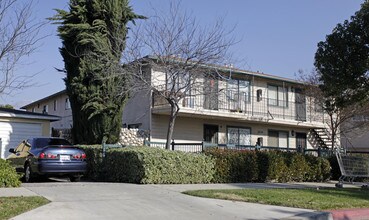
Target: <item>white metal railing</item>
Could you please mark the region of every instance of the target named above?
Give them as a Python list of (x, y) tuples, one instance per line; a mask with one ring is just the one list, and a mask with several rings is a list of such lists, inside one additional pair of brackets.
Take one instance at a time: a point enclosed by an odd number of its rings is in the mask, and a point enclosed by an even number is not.
[[(272, 119), (280, 119), (313, 122), (324, 122), (324, 113), (321, 111), (315, 111), (314, 108), (310, 108), (307, 103), (303, 103), (267, 98), (260, 99), (255, 96), (249, 96), (248, 93), (232, 93), (232, 91), (228, 91), (223, 93), (204, 95), (191, 95), (185, 96), (180, 104), (182, 108), (187, 108), (207, 110), (212, 110), (233, 113), (242, 114), (250, 116), (260, 117)], [(163, 98), (153, 95), (153, 107), (160, 106), (169, 104)]]

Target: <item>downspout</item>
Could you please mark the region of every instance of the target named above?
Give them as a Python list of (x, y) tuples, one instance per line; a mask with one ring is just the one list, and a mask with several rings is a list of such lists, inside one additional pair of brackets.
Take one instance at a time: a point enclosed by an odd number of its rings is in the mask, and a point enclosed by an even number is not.
[(255, 102), (254, 97), (254, 83), (255, 85), (254, 77), (254, 73), (252, 76), (252, 86), (251, 84), (252, 88), (251, 101), (250, 99), (251, 103), (251, 105), (252, 111), (251, 109), (252, 115), (253, 117), (254, 115), (254, 100)]
[[(152, 113), (153, 105), (151, 104), (153, 99), (153, 92), (151, 88), (150, 93), (150, 98), (149, 102), (150, 100), (149, 115), (149, 134), (148, 141), (151, 142), (152, 130)], [(153, 71), (152, 67), (150, 67), (150, 84), (152, 84), (152, 79)]]
[(285, 98), (287, 95), (285, 87), (285, 82), (283, 82), (283, 99), (281, 99), (287, 103), (283, 103), (283, 119), (285, 119), (285, 109), (288, 105), (287, 99), (286, 101)]
[[(152, 129), (152, 109), (153, 107), (150, 103), (149, 107), (150, 105), (149, 110), (149, 134), (148, 141), (151, 142), (151, 138), (152, 132), (151, 133)], [(152, 100), (153, 96), (153, 91), (150, 91), (150, 100)]]

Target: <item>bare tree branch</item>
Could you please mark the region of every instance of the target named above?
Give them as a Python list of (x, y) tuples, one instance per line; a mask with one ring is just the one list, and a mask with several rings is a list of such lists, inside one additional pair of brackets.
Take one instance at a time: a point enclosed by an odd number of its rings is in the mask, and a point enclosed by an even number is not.
[[(197, 19), (190, 13), (182, 10), (180, 2), (176, 1), (170, 3), (170, 8), (168, 12), (155, 9), (153, 16), (131, 29), (131, 33), (124, 56), (125, 62), (130, 64), (124, 67), (121, 73), (130, 78), (130, 85), (128, 91), (125, 87), (121, 93), (129, 92), (133, 95), (136, 91), (151, 93), (152, 91), (153, 96), (166, 101), (171, 108), (167, 136), (167, 148), (169, 150), (176, 118), (185, 98), (191, 96), (200, 95), (209, 92), (204, 87), (204, 82), (209, 79), (224, 78), (225, 73), (218, 70), (220, 66), (231, 63), (232, 55), (229, 49), (237, 43), (233, 35), (234, 28), (227, 28), (223, 18), (219, 18), (211, 25), (201, 26)], [(152, 69), (155, 73), (150, 72)], [(210, 91), (214, 93), (218, 91)]]
[(31, 13), (32, 11), (33, 1), (29, 1), (25, 3), (19, 3), (19, 0), (1, 0), (0, 3), (0, 79), (0, 94), (10, 94), (12, 91), (24, 88), (32, 85), (31, 79), (35, 73), (20, 74), (17, 69), (21, 64), (22, 59), (28, 56), (34, 52), (42, 39), (39, 32), (46, 22), (36, 22)]
[(303, 89), (305, 93), (310, 100), (309, 102), (312, 108), (316, 108), (318, 107), (322, 109), (328, 117), (328, 120), (324, 120), (328, 128), (329, 128), (330, 140), (332, 143), (332, 148), (337, 147), (336, 143), (339, 142), (338, 138), (341, 136), (345, 136), (346, 133), (351, 132), (354, 130), (368, 131), (369, 127), (368, 123), (365, 120), (357, 121), (352, 120), (356, 117), (365, 116), (369, 115), (369, 102), (361, 103), (352, 103), (352, 105), (348, 107), (338, 107), (335, 103), (335, 99), (331, 97), (326, 97), (323, 93), (319, 87), (322, 83), (319, 78), (319, 75), (314, 70), (307, 74), (300, 70), (298, 76), (299, 80), (305, 82)]

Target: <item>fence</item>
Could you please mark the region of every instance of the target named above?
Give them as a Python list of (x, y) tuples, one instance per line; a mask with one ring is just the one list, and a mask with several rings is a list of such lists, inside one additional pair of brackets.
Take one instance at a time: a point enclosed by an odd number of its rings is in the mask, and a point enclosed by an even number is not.
[[(239, 145), (229, 144), (217, 144), (205, 142), (191, 143), (177, 143), (173, 140), (170, 144), (172, 150), (197, 153), (202, 152), (206, 149), (209, 148), (236, 150), (242, 151), (243, 150), (261, 150), (259, 151), (275, 150), (287, 152), (299, 152), (304, 154), (308, 154), (320, 157), (327, 157), (332, 155), (332, 151), (329, 149), (317, 148), (319, 149), (304, 149), (303, 151), (299, 151), (295, 148), (290, 148), (266, 146)], [(144, 142), (144, 146), (154, 147), (158, 148), (165, 149), (166, 145), (166, 142), (150, 142), (146, 140)], [(103, 157), (105, 157), (106, 151), (109, 148), (119, 148), (124, 146), (117, 144), (110, 144), (102, 143), (102, 149)]]
[[(207, 145), (206, 144), (205, 142), (193, 143), (175, 143), (173, 140), (170, 144), (171, 148), (171, 150), (176, 150), (188, 152), (202, 152)], [(146, 140), (144, 143), (144, 145), (152, 147), (156, 147), (158, 148), (165, 149), (166, 147), (166, 143), (162, 142), (150, 142)]]
[[(289, 152), (297, 152), (297, 148), (290, 148), (266, 146), (239, 145), (229, 144), (217, 144), (205, 142), (191, 143), (177, 143), (173, 140), (170, 145), (171, 145), (171, 150), (177, 150), (187, 152), (203, 152), (205, 149), (210, 148), (226, 149), (235, 150), (275, 150)], [(324, 157), (332, 155), (332, 151), (329, 149), (317, 148), (319, 149), (305, 149), (300, 153), (307, 154), (318, 156), (324, 156)], [(160, 148), (165, 149), (166, 143), (162, 142), (150, 142), (146, 140), (144, 143), (147, 146)]]
[(102, 144), (102, 157), (105, 157), (106, 153), (106, 150), (109, 148), (119, 148), (123, 147), (122, 145), (118, 144), (106, 144), (104, 141)]

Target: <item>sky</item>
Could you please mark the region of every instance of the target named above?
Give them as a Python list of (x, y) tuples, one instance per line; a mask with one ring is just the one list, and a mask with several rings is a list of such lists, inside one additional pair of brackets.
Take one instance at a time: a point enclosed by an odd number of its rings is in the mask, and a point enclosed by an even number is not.
[[(331, 33), (336, 25), (350, 18), (360, 7), (364, 0), (247, 0), (183, 0), (181, 4), (184, 10), (190, 11), (202, 25), (210, 25), (216, 18), (224, 17), (227, 27), (235, 27), (233, 34), (238, 41), (232, 51), (236, 59), (240, 61), (234, 66), (245, 70), (256, 71), (288, 78), (295, 79), (299, 69), (309, 73), (314, 67), (314, 55), (316, 51), (318, 42), (324, 40), (326, 35)], [(61, 41), (57, 35), (57, 25), (49, 23), (43, 27), (41, 34), (45, 36), (35, 53), (25, 59), (28, 65), (18, 68), (18, 74), (38, 74), (31, 79), (37, 85), (14, 92), (8, 96), (0, 95), (0, 104), (10, 104), (18, 108), (25, 105), (65, 89), (63, 78), (66, 76), (55, 69), (63, 69), (64, 63), (58, 49), (61, 45)], [(42, 21), (55, 14), (54, 8), (68, 10), (68, 0), (34, 0), (33, 14), (36, 19)], [(153, 13), (153, 9), (167, 10), (170, 0), (131, 0), (130, 4), (136, 13), (150, 17)]]

